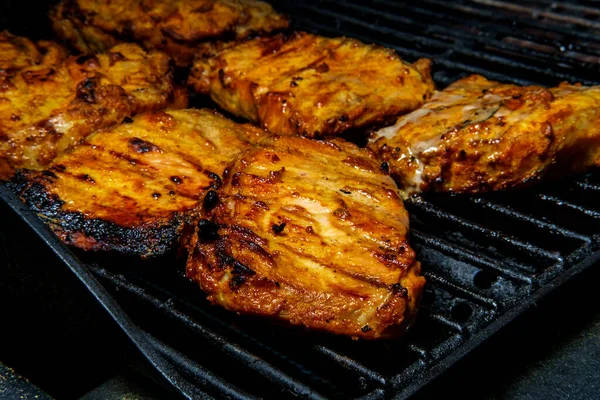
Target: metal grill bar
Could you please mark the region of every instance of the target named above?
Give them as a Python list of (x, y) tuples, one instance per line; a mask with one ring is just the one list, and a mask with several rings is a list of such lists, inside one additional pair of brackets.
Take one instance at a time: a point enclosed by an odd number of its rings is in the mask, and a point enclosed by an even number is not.
[(422, 211), (437, 219), (447, 221), (466, 230), (483, 235), (488, 238), (500, 241), (522, 251), (537, 257), (541, 257), (558, 262), (565, 261), (561, 255), (536, 246), (529, 242), (522, 241), (511, 235), (508, 235), (467, 220), (454, 214), (449, 213), (437, 207), (431, 203), (425, 202), (416, 202), (411, 204), (410, 210), (414, 210)]
[[(312, 399), (325, 399), (326, 397), (319, 394), (309, 387), (293, 378), (282, 370), (278, 369), (242, 348), (232, 343), (230, 339), (221, 336), (211, 331), (206, 327), (199, 324), (188, 316), (172, 308), (170, 304), (150, 295), (142, 288), (98, 266), (90, 265), (91, 270), (99, 277), (106, 280), (122, 289), (134, 294), (139, 299), (151, 305), (160, 312), (164, 313), (178, 321), (181, 325), (194, 330), (199, 336), (206, 340), (212, 345), (216, 345), (225, 353), (258, 373), (269, 380), (273, 384), (278, 385), (298, 395)], [(245, 392), (236, 392), (235, 395), (241, 397), (245, 396)], [(203, 370), (206, 375), (211, 373)]]
[(450, 243), (431, 234), (425, 234), (415, 228), (411, 228), (411, 235), (412, 243), (422, 244), (430, 248), (438, 250), (459, 261), (463, 261), (481, 268), (493, 270), (498, 272), (508, 278), (513, 279), (528, 284), (532, 284), (532, 277), (520, 272), (527, 269), (524, 265), (515, 264), (510, 265), (505, 261), (501, 263), (478, 253), (472, 251), (455, 243)]
[[(432, 48), (417, 56), (435, 57), (436, 62), (450, 68), (457, 68), (501, 80), (514, 80), (504, 74), (498, 74), (492, 70), (473, 66), (481, 63), (482, 60), (494, 64), (501, 64), (517, 70), (521, 73), (525, 71), (539, 75), (547, 76), (551, 81), (562, 80), (576, 81), (588, 84), (596, 83), (596, 79), (583, 79), (580, 71), (575, 75), (547, 67), (536, 67), (533, 63), (539, 63), (550, 60), (557, 62), (562, 61), (559, 65), (564, 65), (565, 59), (555, 58), (544, 53), (529, 52), (530, 62), (517, 61), (516, 58), (490, 54), (495, 44), (499, 49), (515, 51), (523, 53), (522, 48), (488, 38), (480, 40), (473, 34), (470, 41), (460, 40), (461, 33), (440, 26), (432, 27), (426, 23), (418, 24), (414, 19), (378, 12), (372, 8), (345, 2), (334, 2), (330, 0), (323, 0), (317, 5), (299, 3), (297, 7), (325, 17), (325, 21), (333, 19), (354, 25), (368, 31), (369, 35), (362, 34), (361, 39), (367, 41), (374, 41), (386, 45), (390, 45), (384, 41), (393, 42), (392, 46), (402, 53), (404, 49), (398, 48), (398, 43), (404, 43), (408, 47), (414, 47), (415, 43)], [(369, 20), (363, 20), (352, 16), (354, 11), (358, 11), (395, 22), (394, 28), (374, 24)], [(456, 56), (471, 57), (472, 64), (457, 63), (453, 60)], [(436, 32), (444, 33), (451, 43), (434, 38)], [(316, 23), (310, 20), (310, 25), (319, 28), (324, 28), (325, 23)], [(470, 50), (475, 45), (485, 46), (485, 51)], [(379, 39), (381, 35), (388, 36), (393, 39)], [(596, 76), (598, 72), (592, 71), (592, 76)]]
[(561, 227), (555, 224), (550, 223), (526, 214), (517, 211), (507, 206), (494, 203), (487, 199), (479, 197), (472, 197), (467, 200), (481, 207), (495, 211), (504, 215), (505, 216), (518, 220), (525, 221), (539, 228), (544, 229), (562, 236), (579, 240), (585, 243), (591, 243), (592, 239), (590, 236), (578, 233)]
[[(396, 36), (406, 36), (432, 47), (451, 48), (455, 53), (476, 58), (481, 58), (491, 62), (507, 64), (533, 72), (544, 74), (550, 73), (554, 77), (571, 81), (581, 81), (581, 74), (576, 75), (552, 71), (544, 62), (551, 61), (565, 65), (565, 58), (525, 49), (522, 47), (495, 40), (488, 35), (484, 39), (470, 32), (464, 33), (459, 30), (436, 26), (428, 25), (426, 21), (419, 23), (414, 18), (409, 18), (375, 10), (372, 6), (368, 7), (352, 3), (329, 0), (324, 0), (336, 8), (342, 5), (350, 10), (354, 10), (369, 15), (393, 22), (395, 29), (385, 29), (386, 34), (391, 32)], [(494, 47), (498, 49), (508, 50), (529, 55), (529, 64), (513, 60), (509, 58), (490, 54)], [(478, 45), (487, 48), (487, 52), (468, 50)], [(440, 33), (448, 41), (431, 39), (433, 37), (440, 37)], [(356, 23), (359, 19), (344, 17), (346, 20)], [(546, 65), (542, 68), (538, 67), (533, 64)], [(410, 14), (410, 7), (406, 7), (406, 12)], [(326, 15), (332, 15), (328, 10)], [(377, 30), (383, 30), (380, 25)], [(593, 81), (585, 80), (588, 84)]]

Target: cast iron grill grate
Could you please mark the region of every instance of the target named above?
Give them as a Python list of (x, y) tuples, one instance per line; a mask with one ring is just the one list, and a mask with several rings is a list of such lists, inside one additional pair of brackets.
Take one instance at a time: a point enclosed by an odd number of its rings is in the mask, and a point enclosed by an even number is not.
[[(150, 344), (182, 377), (209, 396), (238, 398), (365, 398), (408, 397), (551, 289), (600, 258), (600, 174), (594, 173), (515, 192), (473, 196), (431, 195), (407, 205), (411, 215), (411, 241), (422, 262), (428, 283), (416, 324), (406, 337), (398, 341), (362, 342), (286, 328), (230, 313), (206, 303), (197, 285), (182, 278), (184, 261), (173, 258), (145, 262), (108, 255), (76, 253), (142, 330)], [(600, 68), (600, 12), (581, 1), (571, 3), (534, 1), (523, 1), (517, 4), (493, 0), (456, 1), (426, 0), (415, 2), (381, 0), (273, 2), (277, 9), (290, 14), (296, 28), (327, 35), (345, 35), (396, 49), (409, 62), (421, 56), (434, 59), (434, 78), (440, 87), (473, 72), (493, 79), (524, 84), (554, 85), (563, 80), (597, 85)]]

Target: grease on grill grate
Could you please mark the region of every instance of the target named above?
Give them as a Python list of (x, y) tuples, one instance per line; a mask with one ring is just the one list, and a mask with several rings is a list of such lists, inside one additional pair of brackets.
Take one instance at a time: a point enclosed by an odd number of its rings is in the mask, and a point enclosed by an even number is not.
[[(598, 251), (600, 224), (600, 174), (594, 173), (517, 192), (473, 196), (431, 195), (408, 206), (412, 227), (411, 240), (422, 261), (428, 282), (416, 324), (406, 337), (398, 341), (368, 342), (351, 340), (275, 326), (221, 310), (204, 302), (196, 284), (186, 282), (178, 275), (170, 275), (164, 265), (136, 261), (124, 271), (92, 265), (93, 272), (114, 291), (121, 303), (151, 335), (154, 344), (184, 375), (208, 393), (235, 398), (274, 397), (342, 398), (355, 397), (381, 398), (391, 394), (407, 397), (430, 379), (429, 370), (465, 349), (473, 338), (512, 309), (527, 303), (539, 289)], [(489, 78), (518, 83), (554, 85), (563, 80), (588, 84), (598, 83), (600, 54), (599, 11), (577, 4), (522, 2), (518, 5), (494, 0), (456, 1), (426, 0), (418, 2), (325, 0), (319, 1), (273, 2), (278, 9), (291, 15), (296, 28), (328, 35), (346, 35), (392, 47), (410, 62), (419, 57), (434, 58), (434, 79), (441, 87), (469, 73), (480, 73)]]

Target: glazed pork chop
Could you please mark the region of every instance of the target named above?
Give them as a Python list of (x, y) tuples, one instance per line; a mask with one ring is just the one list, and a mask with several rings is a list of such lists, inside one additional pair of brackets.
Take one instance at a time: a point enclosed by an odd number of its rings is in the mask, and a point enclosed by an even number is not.
[(95, 130), (117, 124), (138, 113), (168, 107), (184, 107), (187, 103), (187, 93), (173, 83), (171, 60), (163, 53), (143, 51), (139, 46), (132, 44), (119, 45), (102, 54), (68, 57), (64, 49), (52, 42), (43, 41), (38, 43), (3, 32), (0, 36), (0, 179), (8, 179), (17, 168), (43, 169), (59, 154), (77, 143)]
[(226, 165), (242, 150), (266, 136), (264, 132), (250, 125), (239, 125), (212, 111), (204, 110), (171, 110), (143, 114), (134, 118), (132, 122), (94, 133), (79, 146), (57, 158), (45, 171), (20, 170), (8, 184), (52, 229), (65, 243), (87, 250), (110, 250), (147, 257), (162, 254), (176, 246), (186, 223), (193, 219), (192, 211), (207, 190), (218, 188), (221, 184), (221, 175)]
[(288, 136), (270, 139), (240, 155), (226, 171), (220, 193), (209, 192), (203, 201), (202, 216), (189, 243), (188, 276), (199, 283), (212, 302), (241, 313), (265, 316), (309, 327), (354, 337), (373, 338), (389, 337), (399, 333), (410, 323), (416, 311), (425, 279), (420, 276), (420, 265), (408, 243), (408, 216), (392, 179), (380, 170), (380, 165), (371, 152), (338, 139), (330, 142)]
[(405, 195), (426, 191), (478, 192), (507, 189), (532, 183), (543, 178), (581, 172), (600, 164), (600, 86), (590, 87), (565, 84), (549, 89), (536, 86), (519, 86), (490, 81), (483, 77), (474, 75), (458, 81), (436, 94), (420, 109), (398, 119), (395, 125), (380, 130), (373, 135), (369, 145), (383, 160)]
[(275, 12), (271, 6), (265, 2), (252, 0), (177, 0), (168, 1), (147, 0), (64, 0), (50, 13), (54, 29), (58, 35), (82, 52), (97, 51), (105, 51), (116, 44), (124, 42), (137, 42), (147, 49), (160, 50), (170, 55), (180, 67), (191, 65), (195, 53), (212, 52), (221, 47), (228, 41), (241, 40), (249, 36), (268, 33), (286, 28), (289, 23), (288, 18)]
[(271, 132), (277, 134), (301, 135), (311, 138), (334, 136), (353, 130), (357, 130), (382, 123), (415, 109), (428, 99), (434, 88), (430, 75), (430, 60), (422, 59), (413, 64), (406, 63), (392, 50), (346, 38), (329, 38), (301, 32), (295, 34), (258, 38), (241, 43), (223, 50), (211, 57), (197, 57), (188, 80), (195, 91), (208, 95), (225, 110), (254, 122)]

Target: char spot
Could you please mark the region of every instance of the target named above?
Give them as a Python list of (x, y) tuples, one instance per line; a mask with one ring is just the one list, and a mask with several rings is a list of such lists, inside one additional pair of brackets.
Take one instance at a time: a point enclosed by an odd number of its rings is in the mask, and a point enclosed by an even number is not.
[(286, 225), (286, 223), (282, 223), (280, 224), (276, 224), (272, 225), (272, 229), (275, 234), (279, 234), (282, 233)]
[(399, 283), (398, 283), (391, 285), (391, 291), (396, 294), (400, 294), (401, 296), (406, 297), (408, 296), (408, 290)]
[(218, 75), (219, 79), (220, 82), (223, 87), (227, 87), (227, 85), (225, 81), (225, 73), (223, 69), (219, 69), (218, 71)]
[(204, 198), (203, 203), (203, 207), (206, 212), (210, 211), (219, 204), (219, 197), (216, 191), (212, 190), (209, 190), (211, 191), (208, 191)]
[(52, 169), (58, 172), (64, 172), (66, 170), (66, 166), (61, 164), (56, 164), (51, 167)]
[(153, 198), (156, 199), (160, 198), (161, 196), (161, 194), (157, 192), (154, 192), (152, 195)]
[(76, 177), (83, 181), (93, 184), (95, 184), (96, 183), (94, 179), (87, 174), (81, 174)]
[(460, 150), (459, 152), (458, 159), (461, 160), (461, 161), (466, 159), (466, 155), (467, 155), (465, 150)]
[(162, 152), (162, 150), (157, 146), (151, 143), (138, 138), (134, 138), (129, 141), (130, 145), (134, 151), (140, 154), (151, 152)]
[(175, 191), (171, 190), (170, 192), (169, 190), (169, 196), (175, 196), (176, 192), (175, 194)]
[(318, 72), (321, 73), (325, 73), (329, 71), (329, 67), (327, 63), (321, 63), (314, 69)]
[(211, 187), (214, 189), (219, 189), (222, 185), (222, 181), (220, 177), (217, 174), (213, 173), (208, 174), (209, 178), (213, 180)]
[(20, 121), (21, 119), (21, 117), (20, 116), (16, 114), (12, 114), (10, 118), (12, 122), (13, 121)]
[(123, 123), (128, 124), (132, 123), (133, 121), (133, 119), (129, 117), (125, 117), (123, 120)]
[(46, 170), (45, 169), (42, 173), (43, 175), (51, 178), (56, 179), (58, 178), (57, 175), (50, 171)]
[(312, 234), (314, 233), (314, 230), (312, 226), (307, 226), (305, 229), (307, 233)]
[(170, 180), (173, 182), (178, 185), (182, 183), (182, 178), (181, 178), (177, 176), (172, 176), (171, 175)]
[(340, 189), (341, 192), (345, 194), (349, 194), (347, 195), (351, 194), (351, 191), (350, 191), (345, 188)]
[(361, 330), (364, 333), (371, 331), (373, 329), (368, 325), (366, 325), (362, 327)]
[(86, 78), (86, 79), (78, 84), (76, 90), (76, 97), (88, 103), (94, 103), (96, 100), (96, 93), (97, 83), (95, 79), (90, 78)]
[(219, 239), (219, 235), (218, 231), (219, 229), (219, 225), (213, 222), (206, 219), (201, 219), (198, 223), (198, 236), (201, 241), (213, 241)]
[(347, 122), (349, 119), (348, 115), (343, 115), (339, 117), (338, 120), (343, 123)]
[(382, 162), (380, 166), (380, 170), (385, 173), (389, 173), (389, 164), (386, 162)]
[(95, 56), (91, 54), (85, 54), (78, 56), (75, 61), (78, 65), (82, 65), (88, 62), (95, 63), (97, 63), (97, 60)]
[(247, 278), (247, 276), (246, 275), (238, 274), (234, 274), (231, 278), (229, 282), (229, 285), (231, 289), (236, 289), (246, 282)]

